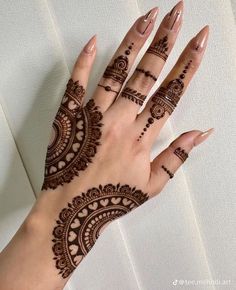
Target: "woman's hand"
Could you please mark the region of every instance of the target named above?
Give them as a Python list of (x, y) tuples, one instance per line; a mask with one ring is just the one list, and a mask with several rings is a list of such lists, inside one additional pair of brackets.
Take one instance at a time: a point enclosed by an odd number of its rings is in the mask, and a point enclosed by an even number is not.
[[(160, 74), (173, 47), (182, 23), (183, 3), (179, 2), (164, 18), (151, 44), (129, 79), (126, 78), (139, 52), (152, 30), (159, 9), (155, 8), (135, 22), (125, 37), (105, 71), (90, 101), (84, 105), (84, 96), (96, 52), (96, 37), (92, 38), (85, 47), (76, 61), (71, 78), (54, 121), (46, 158), (45, 175), (41, 194), (26, 221), (12, 242), (21, 252), (26, 262), (22, 270), (36, 286), (27, 288), (23, 278), (19, 281), (17, 289), (61, 289), (73, 271), (93, 246), (105, 226), (115, 219), (131, 211), (161, 191), (165, 185), (187, 158), (191, 149), (207, 138), (212, 131), (203, 132), (195, 130), (183, 134), (174, 141), (150, 163), (150, 153), (153, 143), (163, 126), (175, 109), (201, 61), (207, 44), (209, 27), (203, 28), (187, 45), (176, 64), (159, 88), (145, 104), (141, 113), (139, 111)], [(2, 254), (2, 261), (7, 260), (9, 271), (14, 262), (14, 256), (8, 247)], [(28, 242), (28, 248), (24, 249), (23, 243), (18, 242), (23, 236)], [(3, 278), (0, 266), (0, 280), (9, 281), (11, 275)], [(31, 266), (37, 260), (37, 271)], [(40, 237), (38, 241), (33, 237), (36, 232)], [(39, 279), (37, 273), (43, 276)]]

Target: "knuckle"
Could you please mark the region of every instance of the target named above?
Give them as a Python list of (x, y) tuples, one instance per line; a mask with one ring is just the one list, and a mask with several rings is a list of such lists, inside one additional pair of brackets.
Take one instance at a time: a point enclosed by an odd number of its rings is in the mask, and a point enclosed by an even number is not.
[(121, 129), (122, 131), (120, 124), (116, 123), (118, 122), (112, 122), (114, 123), (110, 123), (110, 125), (106, 128), (104, 128), (104, 138), (105, 142), (112, 143), (116, 142), (120, 139), (121, 135)]
[(99, 84), (104, 86), (105, 87), (111, 87), (112, 89), (113, 90), (114, 90), (118, 92), (120, 89), (121, 85), (116, 81), (110, 78), (105, 78), (103, 77), (100, 82)]
[(150, 77), (149, 77), (142, 73), (136, 72), (135, 71), (135, 75), (129, 80), (129, 84), (134, 87), (146, 93), (148, 91), (151, 89), (154, 83), (154, 80)]

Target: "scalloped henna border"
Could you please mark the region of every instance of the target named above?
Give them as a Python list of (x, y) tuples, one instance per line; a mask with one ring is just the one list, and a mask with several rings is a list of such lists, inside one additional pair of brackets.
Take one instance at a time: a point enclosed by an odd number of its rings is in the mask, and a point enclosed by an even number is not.
[[(107, 184), (103, 186), (101, 185), (97, 188), (92, 188), (87, 191), (87, 193), (81, 193), (81, 195), (73, 198), (71, 203), (68, 203), (66, 207), (62, 209), (59, 215), (59, 219), (56, 222), (56, 227), (54, 228), (52, 233), (53, 237), (52, 241), (54, 244), (52, 249), (56, 263), (56, 267), (59, 271), (63, 278), (67, 278), (75, 269), (75, 266), (71, 264), (70, 258), (68, 254), (67, 243), (67, 238), (66, 234), (68, 229), (70, 225), (71, 220), (76, 213), (84, 206), (90, 202), (94, 201), (97, 198), (112, 196), (116, 193), (125, 197), (132, 196), (136, 201), (139, 205), (147, 201), (149, 197), (147, 193), (143, 193), (142, 191), (128, 185), (123, 185), (117, 184), (116, 186), (111, 184)], [(58, 235), (56, 234), (56, 230), (58, 226), (63, 227), (63, 233), (61, 233), (61, 238), (58, 238)], [(58, 249), (56, 248), (59, 244), (62, 253), (58, 253)]]

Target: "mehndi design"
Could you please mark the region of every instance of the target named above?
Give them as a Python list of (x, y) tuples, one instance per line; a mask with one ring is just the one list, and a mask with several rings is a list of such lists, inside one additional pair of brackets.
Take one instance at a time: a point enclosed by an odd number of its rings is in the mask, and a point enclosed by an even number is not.
[(168, 174), (170, 179), (172, 179), (174, 176), (174, 174), (170, 171), (163, 165), (160, 167)]
[(146, 99), (146, 95), (144, 95), (135, 90), (132, 89), (128, 87), (127, 87), (122, 91), (121, 96), (122, 97), (123, 97), (130, 100), (135, 103), (141, 106), (142, 106), (145, 99)]
[(174, 154), (184, 163), (188, 157), (188, 153), (183, 149), (180, 147), (179, 147), (175, 149)]
[(106, 78), (111, 79), (121, 84), (123, 84), (128, 75), (127, 70), (128, 72), (128, 63), (129, 65), (128, 54), (129, 56), (133, 47), (134, 43), (132, 43), (125, 52), (125, 55), (118, 56), (114, 61), (112, 65), (107, 67), (104, 73), (103, 77)]
[(165, 61), (167, 60), (168, 56), (167, 51), (168, 53), (168, 37), (167, 35), (157, 41), (156, 43), (148, 48), (147, 53), (150, 53), (155, 55), (161, 58)]
[(103, 88), (106, 90), (104, 91), (111, 92), (109, 91), (116, 93), (117, 95), (120, 93), (114, 90), (109, 86), (107, 84), (107, 86), (99, 84), (98, 85), (98, 86)]
[(160, 87), (157, 91), (153, 96), (151, 100), (153, 104), (150, 109), (150, 111), (151, 117), (149, 117), (146, 124), (138, 138), (137, 141), (141, 141), (140, 140), (144, 134), (148, 129), (154, 122), (156, 120), (163, 118), (166, 112), (170, 115), (171, 115), (178, 103), (183, 92), (184, 87), (184, 83), (183, 80), (190, 67), (192, 60), (190, 60), (181, 73), (178, 78), (171, 81), (164, 87)]
[(116, 185), (108, 184), (104, 186), (99, 185), (99, 187), (90, 189), (85, 193), (83, 193), (76, 197), (60, 212), (59, 217), (53, 230), (53, 245), (52, 249), (54, 254), (54, 258), (56, 266), (63, 278), (67, 278), (74, 270), (84, 257), (91, 249), (105, 226), (113, 220), (124, 215), (148, 200), (148, 195), (139, 190), (132, 188), (128, 185)]
[(145, 77), (149, 77), (153, 79), (155, 81), (157, 81), (157, 77), (153, 75), (150, 71), (147, 71), (141, 68), (136, 68), (136, 71), (144, 74)]
[(74, 82), (70, 79), (60, 107), (53, 123), (50, 143), (48, 147), (46, 158), (44, 183), (43, 184), (42, 189), (55, 189), (56, 187), (65, 183), (69, 183), (74, 177), (79, 175), (79, 171), (85, 170), (97, 152), (97, 147), (99, 144), (99, 139), (101, 138), (102, 114), (99, 110), (94, 101), (90, 100), (82, 109), (81, 102), (85, 91), (82, 86), (80, 86), (78, 82)]

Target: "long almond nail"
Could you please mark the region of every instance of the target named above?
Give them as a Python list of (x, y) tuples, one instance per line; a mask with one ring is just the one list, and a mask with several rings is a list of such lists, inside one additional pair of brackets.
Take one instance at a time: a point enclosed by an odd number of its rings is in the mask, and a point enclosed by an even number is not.
[(206, 47), (209, 33), (209, 26), (206, 26), (193, 38), (192, 43), (192, 49), (193, 49), (199, 52), (202, 52), (205, 48)]
[(85, 52), (89, 54), (92, 54), (94, 52), (96, 44), (96, 35), (94, 35), (88, 42), (85, 46), (84, 49)]
[(204, 132), (200, 133), (201, 134), (196, 137), (195, 138), (193, 144), (194, 142), (194, 146), (197, 146), (203, 142), (214, 132), (214, 128), (212, 128)]
[(137, 27), (137, 31), (143, 35), (148, 33), (152, 30), (154, 22), (155, 22), (157, 14), (158, 14), (159, 9), (156, 7), (152, 9), (147, 13), (147, 14), (141, 17), (138, 23)]
[(166, 28), (175, 32), (177, 32), (180, 26), (181, 21), (183, 13), (183, 1), (179, 1), (181, 2), (178, 2), (168, 14), (167, 14), (165, 22), (165, 26)]

